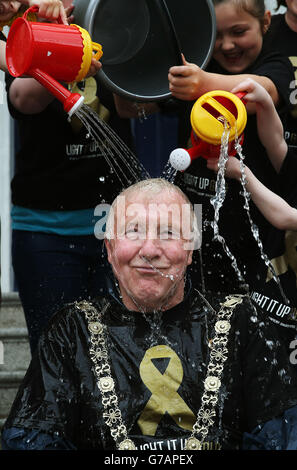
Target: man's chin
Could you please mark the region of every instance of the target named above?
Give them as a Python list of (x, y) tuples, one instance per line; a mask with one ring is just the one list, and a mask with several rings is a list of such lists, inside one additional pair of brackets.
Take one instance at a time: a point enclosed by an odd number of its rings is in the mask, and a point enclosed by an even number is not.
[(143, 291), (139, 296), (134, 298), (138, 306), (140, 306), (142, 311), (148, 312), (152, 312), (164, 310), (170, 308), (175, 292), (175, 288), (174, 290), (169, 289), (165, 292), (162, 292), (162, 294), (154, 292), (147, 293), (147, 295), (143, 295)]
[(151, 297), (148, 298), (142, 297), (138, 299), (135, 299), (138, 305), (145, 311), (152, 311), (161, 310), (166, 300), (162, 297), (155, 298), (153, 302)]
[(166, 310), (180, 301), (180, 298), (183, 298), (183, 288), (182, 290), (182, 294), (179, 295), (179, 291), (180, 283), (177, 284), (170, 282), (165, 285), (161, 285), (160, 280), (159, 283), (150, 284), (139, 282), (136, 289), (135, 288), (129, 289), (121, 287), (124, 304), (129, 308), (133, 310), (137, 310), (145, 312), (150, 312)]

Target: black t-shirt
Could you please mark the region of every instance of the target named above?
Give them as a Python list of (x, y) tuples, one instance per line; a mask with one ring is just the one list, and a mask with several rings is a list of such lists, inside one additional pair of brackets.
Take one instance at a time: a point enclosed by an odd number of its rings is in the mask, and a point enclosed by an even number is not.
[[(214, 324), (217, 317), (195, 292), (190, 292), (182, 303), (161, 315), (144, 315), (128, 311), (116, 301), (109, 299), (110, 305), (105, 311), (104, 322), (107, 326), (107, 338), (108, 352), (119, 405), (129, 438), (133, 439), (138, 449), (163, 451), (182, 449), (194, 423), (201, 403), (209, 351), (208, 344), (214, 333)], [(103, 421), (102, 397), (97, 384), (90, 357), (90, 336), (84, 312), (78, 309), (76, 305), (68, 305), (52, 319), (47, 331), (42, 335), (39, 345), (17, 396), (4, 428), (18, 427), (26, 429), (35, 429), (67, 440), (78, 449), (114, 449), (115, 445), (107, 425)], [(280, 415), (288, 408), (297, 404), (297, 385), (295, 372), (291, 367), (280, 331), (246, 300), (233, 310), (227, 353), (222, 349), (222, 354), (227, 354), (215, 417), (206, 440), (213, 448), (236, 449), (241, 447), (243, 431), (250, 432), (258, 425)], [(217, 312), (224, 298), (207, 298)], [(105, 299), (95, 301), (98, 312), (102, 311)], [(166, 347), (166, 354), (158, 353)]]
[[(203, 280), (201, 279), (200, 258), (196, 252), (192, 268), (192, 275), (194, 284), (200, 286), (204, 282), (206, 290), (215, 291), (235, 292), (242, 288), (243, 283), (239, 279), (238, 275), (233, 268), (230, 259), (224, 251), (220, 242), (213, 242), (213, 230), (210, 224), (214, 219), (214, 211), (209, 199), (215, 194), (216, 173), (207, 169), (206, 162), (203, 158), (197, 158), (184, 173), (178, 173), (175, 181), (186, 193), (194, 204), (202, 204), (203, 233), (201, 254), (203, 265)], [(219, 228), (220, 233), (224, 238), (229, 249), (236, 259), (238, 267), (245, 281), (252, 280), (255, 275), (255, 268), (260, 257), (260, 251), (258, 245), (253, 236), (244, 206), (241, 183), (230, 179), (226, 179), (226, 185), (227, 189), (225, 201), (220, 211)], [(280, 104), (279, 113), (285, 118), (289, 103), (289, 84), (293, 77), (293, 69), (288, 59), (278, 53), (268, 52), (264, 47), (256, 62), (244, 72), (269, 77), (277, 87), (280, 97)], [(279, 193), (278, 177), (258, 137), (255, 115), (248, 115), (247, 125), (244, 131), (243, 152), (246, 164), (260, 180), (264, 184), (274, 192)], [(250, 202), (252, 220), (258, 227), (265, 251), (267, 234), (270, 226), (252, 202)], [(211, 61), (207, 69), (211, 72), (227, 74), (215, 61)]]
[[(295, 72), (295, 77), (297, 77), (297, 33), (290, 29), (285, 19), (285, 15), (283, 14), (272, 15), (270, 27), (268, 31), (266, 40), (267, 46), (271, 51), (278, 51), (288, 57), (291, 62)], [(289, 114), (286, 122), (284, 132), (285, 138), (288, 144), (289, 145), (297, 149), (297, 96), (295, 83), (293, 81), (290, 85), (290, 92), (292, 108)]]
[[(250, 282), (253, 291), (252, 298), (263, 308), (270, 314), (282, 322), (287, 321), (291, 315), (291, 310), (285, 306), (288, 305), (297, 309), (297, 290), (296, 286), (297, 278), (297, 232), (289, 230), (279, 230), (272, 226), (267, 234), (266, 243), (266, 252), (272, 264), (288, 300), (284, 299), (277, 282), (273, 278), (270, 272), (263, 263), (258, 263), (257, 274)], [(296, 150), (289, 147), (289, 150), (281, 168), (279, 175), (279, 183), (280, 195), (293, 207), (297, 208), (297, 186), (296, 182), (297, 166), (297, 154)]]
[[(11, 186), (13, 204), (33, 209), (56, 210), (73, 210), (91, 208), (102, 202), (111, 203), (114, 198), (124, 187), (130, 185), (126, 181), (136, 182), (135, 174), (139, 175), (138, 163), (135, 158), (136, 169), (133, 174), (123, 161), (131, 158), (132, 152), (127, 156), (121, 146), (114, 138), (110, 139), (110, 135), (108, 130), (102, 133), (99, 129), (99, 138), (96, 142), (88, 136), (88, 132), (75, 115), (70, 123), (61, 103), (56, 99), (41, 113), (28, 115), (22, 114), (15, 109), (9, 100), (8, 93), (8, 103), (10, 112), (17, 122), (19, 134), (15, 164), (15, 172)], [(91, 77), (77, 85), (80, 91), (85, 97), (85, 103), (90, 105), (127, 146), (132, 147), (132, 141), (129, 119), (121, 119), (116, 112), (112, 94), (100, 84), (97, 78)], [(8, 92), (14, 79), (10, 76), (6, 79)], [(113, 162), (113, 167), (108, 161)], [(101, 142), (105, 142), (105, 148)], [(131, 160), (130, 165), (134, 166)]]

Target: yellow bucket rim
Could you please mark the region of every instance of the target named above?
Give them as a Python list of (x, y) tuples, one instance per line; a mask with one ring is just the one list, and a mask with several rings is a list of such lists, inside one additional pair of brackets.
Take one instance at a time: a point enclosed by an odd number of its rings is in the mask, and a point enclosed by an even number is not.
[(103, 54), (101, 45), (92, 42), (91, 38), (88, 31), (76, 24), (72, 24), (71, 26), (75, 26), (80, 31), (83, 43), (83, 54), (82, 58), (81, 67), (74, 81), (79, 82), (83, 80), (87, 74), (91, 65), (91, 61), (93, 56), (93, 52), (94, 46), (98, 51), (96, 55), (98, 61)]

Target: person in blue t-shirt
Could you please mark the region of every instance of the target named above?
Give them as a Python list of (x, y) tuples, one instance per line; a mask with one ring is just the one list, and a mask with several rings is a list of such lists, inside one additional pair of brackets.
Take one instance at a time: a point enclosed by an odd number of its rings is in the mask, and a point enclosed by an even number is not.
[[(92, 63), (87, 79), (72, 85), (71, 90), (84, 96), (84, 102), (92, 109), (100, 123), (107, 123), (107, 128), (101, 125), (98, 140), (94, 140), (87, 129), (75, 115), (69, 120), (60, 102), (45, 88), (33, 78), (14, 78), (7, 75), (6, 80), (8, 105), (11, 116), (15, 119), (17, 131), (15, 170), (11, 184), (12, 204), (12, 259), (17, 287), (24, 311), (28, 328), (31, 351), (35, 349), (40, 334), (54, 311), (66, 302), (91, 296), (95, 292), (105, 291), (106, 265), (102, 244), (101, 235), (94, 232), (100, 219), (94, 212), (100, 203), (107, 204), (122, 187), (136, 177), (126, 164), (125, 157), (133, 167), (130, 135), (130, 120), (120, 119), (116, 112), (112, 95), (103, 85), (99, 87), (96, 72), (101, 65)], [(118, 143), (111, 136), (112, 130), (117, 135)], [(130, 151), (125, 155), (125, 147)], [(112, 165), (114, 160), (117, 166)]]

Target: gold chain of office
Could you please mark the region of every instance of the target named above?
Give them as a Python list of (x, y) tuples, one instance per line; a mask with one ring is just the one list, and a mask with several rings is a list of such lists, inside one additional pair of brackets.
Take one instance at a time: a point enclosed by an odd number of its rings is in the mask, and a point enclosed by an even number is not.
[[(225, 302), (221, 303), (221, 308), (217, 314), (216, 322), (214, 328), (214, 337), (209, 341), (210, 355), (204, 382), (204, 391), (202, 395), (200, 408), (197, 414), (197, 419), (193, 427), (191, 435), (186, 441), (185, 450), (202, 450), (202, 445), (206, 438), (217, 414), (217, 407), (224, 365), (228, 357), (227, 343), (231, 326), (230, 321), (233, 311), (238, 304), (242, 303), (244, 295), (226, 296)], [(118, 450), (136, 450), (135, 444), (128, 436), (127, 430), (122, 418), (115, 389), (115, 383), (112, 377), (109, 356), (106, 341), (107, 327), (101, 320), (110, 304), (106, 304), (100, 313), (89, 301), (76, 302), (76, 307), (85, 314), (90, 334), (90, 356), (93, 363), (98, 387), (102, 395), (102, 403), (104, 408), (103, 417), (105, 423), (109, 428)]]

